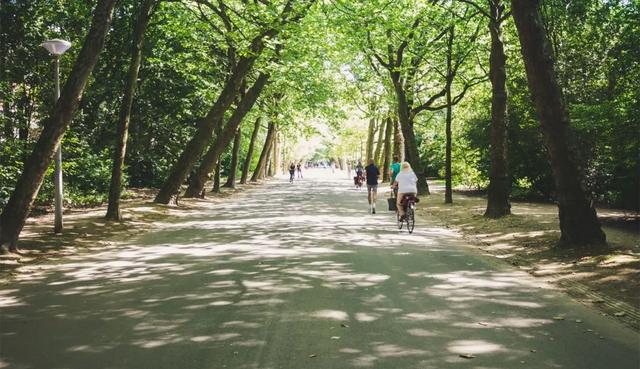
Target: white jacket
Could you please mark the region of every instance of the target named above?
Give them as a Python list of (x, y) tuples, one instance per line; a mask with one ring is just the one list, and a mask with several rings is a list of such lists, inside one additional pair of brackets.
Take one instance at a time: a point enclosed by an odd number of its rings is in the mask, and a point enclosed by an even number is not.
[(396, 180), (398, 183), (398, 193), (417, 193), (417, 183), (418, 179), (413, 171), (402, 171), (396, 176)]

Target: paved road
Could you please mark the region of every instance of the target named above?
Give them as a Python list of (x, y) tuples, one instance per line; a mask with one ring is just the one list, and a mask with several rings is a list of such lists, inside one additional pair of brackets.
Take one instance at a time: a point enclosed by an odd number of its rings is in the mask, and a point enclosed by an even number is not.
[[(214, 208), (204, 208), (188, 216), (157, 224), (158, 229), (124, 241), (115, 247), (62, 259), (36, 267), (32, 273), (0, 289), (0, 368), (24, 369), (102, 368), (161, 369), (238, 368), (278, 369), (413, 368), (516, 368), (635, 369), (639, 367), (639, 345), (638, 334), (572, 300), (524, 273), (468, 247), (456, 234), (419, 219), (415, 234), (399, 233), (380, 200), (378, 215), (368, 215), (364, 193), (350, 189), (349, 180), (332, 178), (329, 170), (317, 170), (315, 177), (291, 184), (277, 179)], [(459, 354), (471, 354), (475, 358), (462, 358)]]

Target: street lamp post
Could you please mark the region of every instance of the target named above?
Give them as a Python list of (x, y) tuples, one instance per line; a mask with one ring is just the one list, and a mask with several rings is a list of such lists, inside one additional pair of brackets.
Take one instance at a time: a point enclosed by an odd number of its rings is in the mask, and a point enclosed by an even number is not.
[[(62, 212), (63, 202), (62, 160), (61, 142), (56, 149), (55, 158), (54, 184), (55, 186), (55, 211), (54, 232), (57, 234), (61, 233), (63, 228)], [(57, 102), (60, 96), (59, 67), (59, 60), (61, 55), (71, 47), (71, 43), (67, 41), (58, 39), (53, 39), (44, 42), (41, 46), (48, 50), (54, 57), (54, 70), (55, 92), (55, 102)]]

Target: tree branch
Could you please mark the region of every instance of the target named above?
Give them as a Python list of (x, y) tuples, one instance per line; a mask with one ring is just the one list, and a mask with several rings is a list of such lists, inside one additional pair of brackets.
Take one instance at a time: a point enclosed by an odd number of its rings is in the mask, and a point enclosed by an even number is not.
[(484, 16), (489, 19), (493, 19), (492, 18), (490, 14), (486, 12), (487, 11), (473, 1), (469, 0), (457, 0), (459, 1), (468, 4), (472, 6), (477, 10)]
[(431, 105), (438, 99), (446, 95), (446, 87), (436, 94), (432, 96), (424, 103), (412, 109), (412, 114), (416, 115), (420, 112), (426, 110), (438, 110), (436, 109), (431, 109)]

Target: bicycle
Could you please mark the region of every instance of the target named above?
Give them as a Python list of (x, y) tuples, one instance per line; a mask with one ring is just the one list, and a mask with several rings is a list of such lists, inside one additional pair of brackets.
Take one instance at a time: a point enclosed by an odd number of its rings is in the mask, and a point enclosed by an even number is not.
[(415, 226), (415, 205), (418, 201), (417, 197), (413, 195), (404, 195), (401, 201), (401, 205), (405, 211), (405, 215), (401, 217), (399, 211), (396, 212), (398, 227), (401, 230), (406, 223), (406, 228), (410, 235), (413, 231)]
[(360, 174), (358, 174), (358, 175), (354, 177), (354, 184), (356, 189), (361, 189), (364, 181), (364, 176)]

